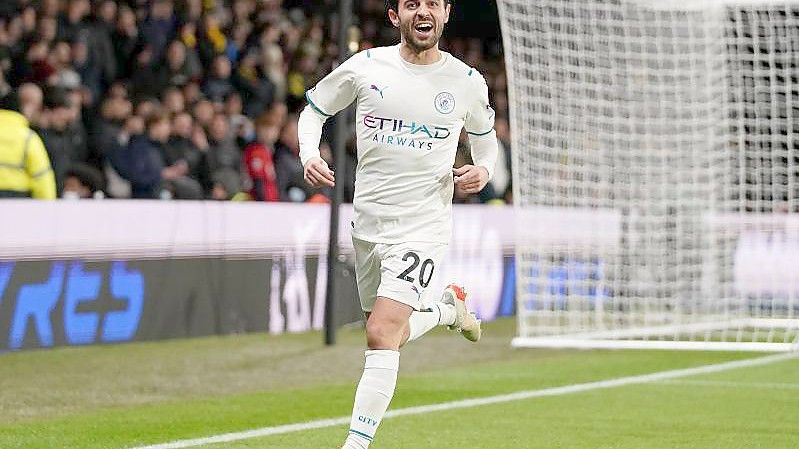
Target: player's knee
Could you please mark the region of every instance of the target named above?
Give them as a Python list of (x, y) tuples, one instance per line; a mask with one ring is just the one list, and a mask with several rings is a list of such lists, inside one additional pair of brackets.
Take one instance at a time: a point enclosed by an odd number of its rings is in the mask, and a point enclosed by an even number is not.
[(380, 319), (373, 315), (367, 322), (366, 329), (367, 339), (367, 343), (370, 349), (386, 349), (397, 350), (401, 342), (405, 324), (399, 321), (391, 319)]

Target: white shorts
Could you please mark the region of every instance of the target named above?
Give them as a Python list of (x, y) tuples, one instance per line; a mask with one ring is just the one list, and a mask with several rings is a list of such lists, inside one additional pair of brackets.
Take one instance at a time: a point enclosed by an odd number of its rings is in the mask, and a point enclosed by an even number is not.
[(352, 237), (355, 253), (355, 267), (358, 290), (363, 311), (370, 313), (377, 297), (385, 297), (409, 305), (415, 310), (424, 309), (423, 305), (436, 299), (436, 292), (426, 290), (438, 265), (446, 253), (447, 245), (443, 243), (419, 242), (411, 242), (391, 244), (372, 243)]

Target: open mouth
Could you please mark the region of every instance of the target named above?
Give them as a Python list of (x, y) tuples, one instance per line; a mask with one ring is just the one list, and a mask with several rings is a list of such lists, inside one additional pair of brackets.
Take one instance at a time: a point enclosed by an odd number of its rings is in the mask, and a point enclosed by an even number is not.
[(428, 35), (432, 33), (434, 27), (432, 23), (426, 22), (421, 22), (416, 24), (414, 28), (417, 33), (423, 37), (427, 37)]

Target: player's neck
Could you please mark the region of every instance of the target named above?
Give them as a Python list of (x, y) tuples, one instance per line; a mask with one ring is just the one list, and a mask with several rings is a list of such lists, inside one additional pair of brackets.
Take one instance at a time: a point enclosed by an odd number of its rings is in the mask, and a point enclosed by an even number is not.
[(412, 48), (403, 41), (400, 46), (400, 56), (408, 63), (420, 65), (426, 65), (433, 64), (440, 61), (443, 56), (441, 52), (437, 46), (431, 48), (420, 52)]

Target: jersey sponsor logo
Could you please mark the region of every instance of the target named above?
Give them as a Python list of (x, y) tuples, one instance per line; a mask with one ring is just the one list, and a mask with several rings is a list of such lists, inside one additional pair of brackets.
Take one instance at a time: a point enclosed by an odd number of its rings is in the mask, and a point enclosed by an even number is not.
[(444, 127), (427, 124), (419, 123), (396, 118), (380, 117), (372, 115), (365, 115), (363, 119), (363, 124), (368, 128), (379, 131), (372, 136), (372, 141), (383, 144), (416, 149), (422, 149), (433, 150), (433, 143), (430, 139), (442, 140), (451, 136), (451, 131)]
[(451, 93), (447, 92), (441, 92), (435, 97), (434, 104), (437, 111), (443, 114), (448, 114), (452, 112), (455, 108), (455, 98)]
[(437, 139), (447, 139), (451, 134), (450, 130), (444, 127), (425, 124), (412, 121), (406, 121), (402, 119), (378, 117), (371, 115), (365, 115), (363, 121), (364, 125), (369, 128), (384, 131), (390, 131), (402, 134), (410, 135), (413, 137), (423, 137)]
[(370, 87), (371, 90), (374, 90), (380, 94), (381, 99), (385, 98), (384, 97), (383, 93), (387, 88), (388, 86), (382, 88), (382, 89), (377, 86), (378, 85), (372, 84)]

